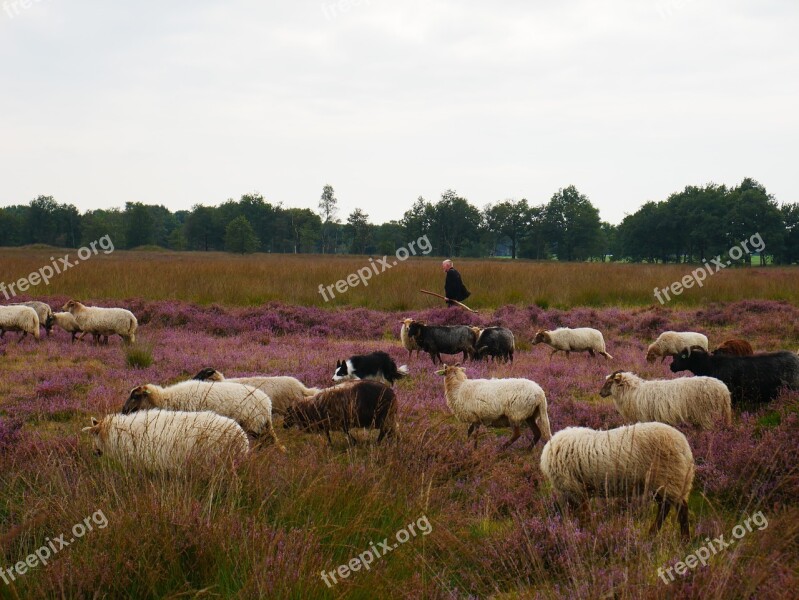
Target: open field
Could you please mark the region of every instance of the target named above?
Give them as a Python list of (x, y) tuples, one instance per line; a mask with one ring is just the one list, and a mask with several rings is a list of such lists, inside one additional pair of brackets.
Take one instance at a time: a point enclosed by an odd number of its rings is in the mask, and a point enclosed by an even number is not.
[[(181, 300), (201, 304), (219, 303), (230, 306), (257, 306), (270, 301), (309, 306), (353, 306), (384, 310), (417, 310), (436, 306), (440, 301), (418, 293), (421, 288), (442, 294), (444, 277), (438, 259), (413, 257), (371, 277), (366, 288), (360, 283), (326, 302), (319, 292), (319, 285), (329, 286), (370, 265), (369, 256), (263, 255), (237, 256), (224, 253), (116, 252), (94, 256), (85, 264), (78, 264), (28, 293), (32, 295), (59, 295), (81, 298), (129, 299), (137, 298)], [(653, 265), (602, 263), (571, 263), (459, 259), (456, 264), (472, 294), (467, 303), (474, 308), (495, 308), (509, 304), (567, 308), (573, 306), (645, 306), (658, 302), (653, 295), (654, 287), (664, 288), (680, 280), (702, 265)], [(799, 268), (727, 268), (708, 276), (701, 287), (693, 286), (666, 304), (677, 306), (695, 306), (708, 302), (747, 299), (787, 300), (799, 305)], [(30, 274), (69, 253), (71, 263), (77, 258), (74, 251), (47, 249), (0, 249), (0, 281), (8, 284)], [(384, 268), (376, 263), (379, 272)]]
[[(476, 451), (465, 440), (466, 426), (454, 421), (444, 401), (443, 384), (426, 356), (409, 360), (397, 340), (400, 318), (408, 313), (351, 308), (332, 311), (274, 303), (261, 307), (226, 308), (173, 301), (136, 300), (126, 304), (140, 317), (140, 345), (152, 348), (153, 364), (145, 369), (130, 369), (118, 338), (107, 347), (74, 344), (63, 331), (39, 342), (0, 341), (0, 568), (9, 568), (64, 532), (69, 546), (9, 584), (0, 581), (0, 598), (484, 598), (793, 598), (799, 582), (799, 393), (788, 394), (754, 414), (736, 414), (733, 427), (705, 433), (684, 426), (698, 466), (691, 501), (691, 541), (682, 545), (672, 515), (657, 538), (647, 535), (655, 507), (647, 502), (593, 500), (587, 515), (564, 518), (557, 513), (538, 465), (542, 444), (528, 451), (526, 438), (504, 452), (498, 449), (509, 430), (484, 431)], [(175, 382), (211, 365), (229, 376), (258, 373), (294, 375), (309, 385), (327, 386), (337, 358), (381, 348), (411, 367), (411, 377), (395, 386), (400, 404), (400, 439), (374, 446), (375, 432), (356, 431), (361, 442), (351, 450), (339, 432), (331, 449), (323, 436), (277, 428), (288, 454), (269, 448), (253, 453), (237, 471), (162, 477), (124, 470), (108, 459), (95, 457), (81, 429), (91, 417), (118, 411), (134, 384)], [(799, 308), (785, 302), (743, 301), (692, 308), (576, 308), (568, 311), (508, 306), (476, 316), (444, 308), (413, 313), (433, 323), (503, 324), (515, 331), (519, 348), (514, 365), (468, 364), (469, 376), (528, 376), (546, 390), (553, 432), (574, 424), (605, 429), (623, 424), (611, 402), (597, 395), (607, 372), (624, 367), (647, 377), (672, 377), (667, 364), (646, 364), (643, 349), (662, 329), (706, 331), (712, 344), (740, 335), (760, 350), (799, 348)], [(594, 326), (604, 331), (613, 362), (578, 355), (548, 359), (549, 349), (529, 346), (534, 329), (558, 326)], [(97, 271), (136, 270), (102, 289), (133, 297), (170, 295), (157, 286), (130, 286), (152, 276), (166, 282), (156, 256), (141, 264), (130, 253), (105, 262)], [(722, 534), (728, 541), (735, 526), (760, 510), (767, 521), (673, 582), (665, 584), (657, 574)], [(320, 577), (389, 538), (425, 516), (431, 527), (329, 588)], [(164, 260), (162, 266), (193, 293), (201, 293), (203, 280)], [(277, 265), (271, 256), (237, 260), (208, 257), (208, 275), (222, 264)], [(99, 511), (107, 522), (71, 542), (73, 527)], [(207, 299), (234, 303), (242, 294), (213, 280)], [(83, 296), (104, 279), (78, 267), (89, 282), (58, 282)], [(437, 280), (434, 262), (402, 266), (422, 280), (423, 266)], [(462, 269), (474, 276), (489, 265), (467, 264)], [(53, 307), (64, 303), (65, 295), (48, 298)], [(331, 279), (331, 267), (312, 275)], [(515, 266), (546, 270), (550, 264)], [(343, 272), (358, 261), (341, 261)]]

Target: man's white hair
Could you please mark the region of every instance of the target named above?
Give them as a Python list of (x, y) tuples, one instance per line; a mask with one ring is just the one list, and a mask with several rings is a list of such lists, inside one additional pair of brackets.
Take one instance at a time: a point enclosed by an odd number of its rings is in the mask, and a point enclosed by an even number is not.
[(442, 265), (448, 265), (452, 266), (453, 265), (453, 261), (451, 259), (447, 259), (442, 262)]

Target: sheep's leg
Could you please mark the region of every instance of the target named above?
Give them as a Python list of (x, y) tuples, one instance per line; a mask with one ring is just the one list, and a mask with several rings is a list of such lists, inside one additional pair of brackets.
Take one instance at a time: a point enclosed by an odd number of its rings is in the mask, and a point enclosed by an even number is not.
[(567, 359), (570, 358), (570, 352), (571, 351), (567, 350), (565, 352)]
[(22, 332), (22, 333), (18, 340), (18, 344), (21, 344), (23, 340), (28, 336), (27, 332)]
[(519, 425), (513, 425), (513, 433), (509, 440), (503, 444), (502, 449), (506, 449), (516, 441), (521, 435), (521, 431)]
[(682, 540), (687, 542), (690, 538), (689, 523), (688, 507), (686, 502), (682, 502), (677, 507), (677, 514), (680, 527), (681, 535)]
[(325, 432), (330, 446), (332, 447), (333, 445), (332, 439), (330, 434), (330, 430), (329, 429), (325, 429)]
[(658, 503), (658, 510), (656, 518), (650, 530), (650, 535), (653, 535), (660, 531), (661, 527), (671, 508), (671, 503), (667, 500), (662, 498), (660, 494), (656, 495), (656, 500)]
[(479, 423), (472, 423), (469, 428), (467, 432), (467, 441), (469, 437), (474, 431), (474, 449), (477, 449), (478, 441), (478, 435), (477, 431), (480, 425)]
[(536, 416), (534, 415), (527, 418), (526, 421), (533, 433), (533, 438), (529, 446), (529, 449), (532, 450), (535, 445), (541, 437), (541, 431), (536, 422)]
[(551, 361), (553, 356), (560, 350), (554, 348), (550, 355), (550, 361)]
[(476, 429), (477, 425), (476, 423), (471, 423), (467, 431), (467, 439), (471, 436), (474, 430)]
[(612, 356), (608, 353), (605, 351), (603, 351), (599, 353), (607, 360), (608, 360), (612, 359)]
[(595, 353), (593, 349), (588, 349), (588, 351), (590, 355), (592, 358), (595, 357)]
[(348, 442), (350, 446), (354, 446), (357, 444), (357, 440), (353, 437), (348, 428), (345, 428), (344, 431), (348, 439)]

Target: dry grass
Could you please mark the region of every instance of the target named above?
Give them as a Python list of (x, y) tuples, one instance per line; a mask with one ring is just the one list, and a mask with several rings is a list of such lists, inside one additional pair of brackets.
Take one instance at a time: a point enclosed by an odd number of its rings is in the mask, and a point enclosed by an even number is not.
[[(442, 293), (443, 275), (437, 258), (412, 258), (372, 277), (367, 288), (360, 284), (326, 303), (319, 292), (319, 284), (330, 285), (370, 265), (369, 257), (305, 255), (264, 255), (238, 256), (222, 253), (199, 253), (118, 251), (106, 256), (101, 254), (56, 276), (47, 287), (41, 284), (27, 293), (31, 296), (58, 296), (117, 299), (139, 297), (154, 299), (179, 299), (203, 304), (216, 303), (237, 306), (258, 305), (274, 299), (289, 304), (317, 306), (363, 306), (385, 310), (419, 309), (436, 305), (440, 301), (417, 292), (421, 288)], [(461, 259), (456, 263), (473, 295), (466, 303), (475, 308), (493, 308), (507, 304), (567, 307), (580, 305), (597, 306), (631, 306), (657, 303), (652, 290), (668, 286), (696, 269), (697, 265), (642, 265)], [(710, 301), (726, 301), (748, 298), (772, 299), (799, 302), (799, 271), (795, 268), (728, 268), (707, 278), (702, 288), (694, 287), (672, 301), (670, 305), (695, 305)], [(50, 257), (65, 256), (66, 250), (49, 248), (0, 249), (0, 281), (13, 282), (50, 263)]]

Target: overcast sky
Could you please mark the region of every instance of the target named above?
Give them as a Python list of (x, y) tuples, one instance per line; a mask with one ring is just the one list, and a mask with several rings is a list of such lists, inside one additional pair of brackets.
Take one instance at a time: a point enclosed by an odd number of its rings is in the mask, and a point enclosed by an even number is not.
[(41, 193), (84, 209), (122, 207), (127, 200), (166, 205), (173, 210), (216, 204), (257, 190), (270, 202), (315, 209), (324, 183), (334, 185), (342, 219), (359, 206), (377, 223), (399, 218), (418, 196), (434, 201), (449, 187), (477, 206), (510, 198), (545, 203), (558, 188), (573, 184), (599, 208), (602, 218), (615, 224), (647, 200), (661, 200), (686, 185), (713, 182), (734, 185), (747, 175), (760, 181), (781, 202), (799, 202), (797, 168), (799, 132), (799, 3), (794, 0), (568, 0), (481, 2), (467, 0), (223, 1), (0, 0), (0, 206), (28, 202)]

